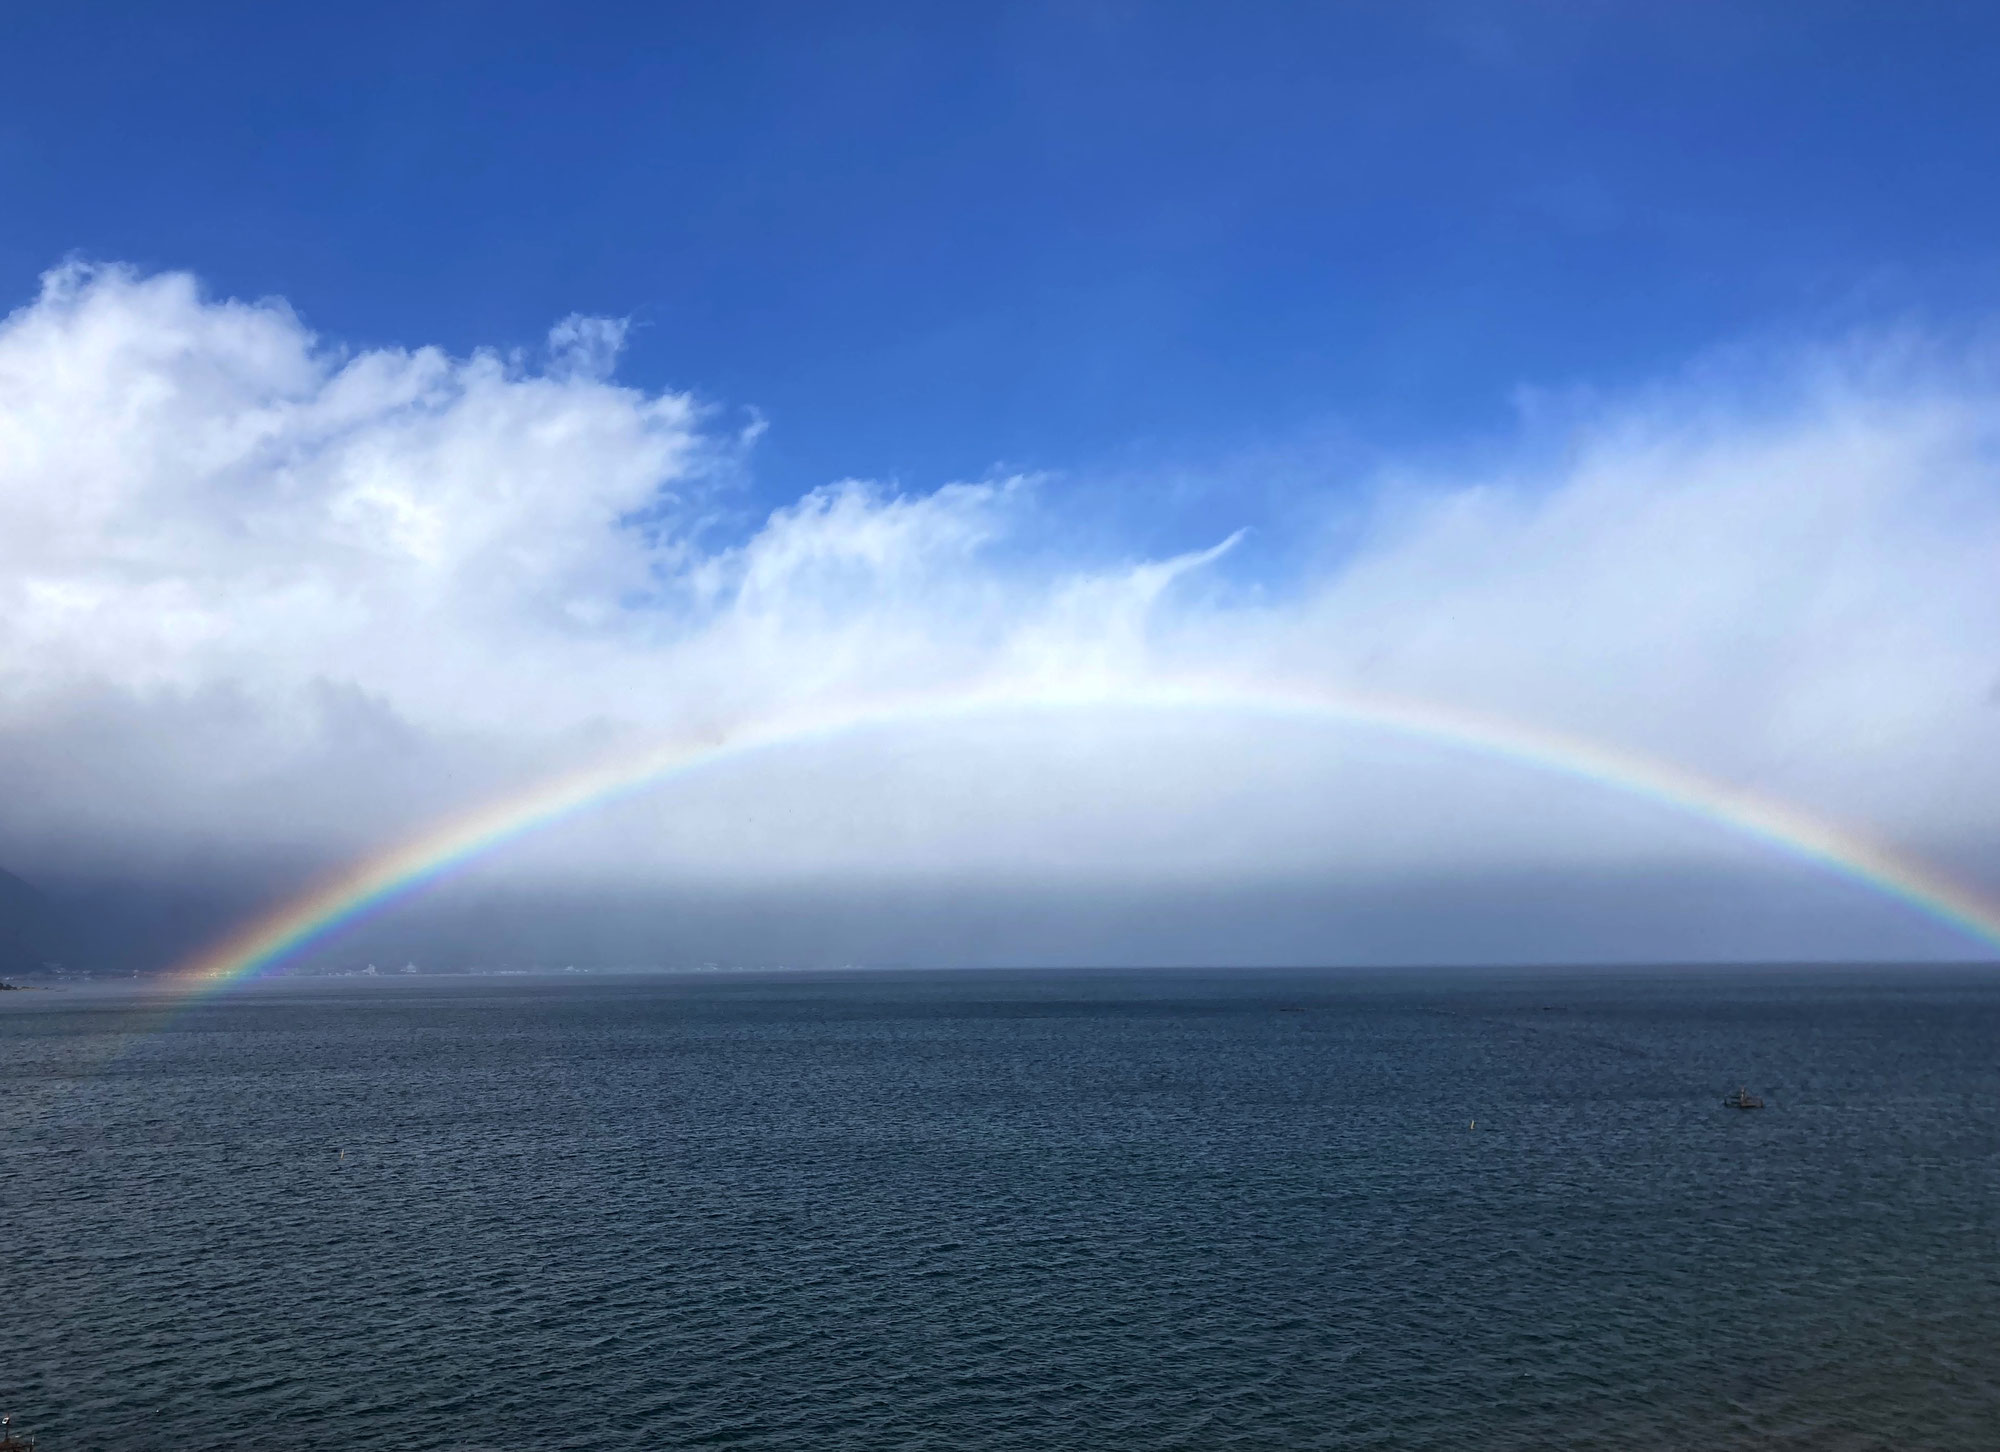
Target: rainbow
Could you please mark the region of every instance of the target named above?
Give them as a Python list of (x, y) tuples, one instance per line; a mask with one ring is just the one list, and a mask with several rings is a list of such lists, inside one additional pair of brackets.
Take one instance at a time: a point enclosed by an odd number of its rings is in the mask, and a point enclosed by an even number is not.
[(1386, 695), (1202, 678), (1163, 684), (1081, 688), (1023, 684), (884, 701), (771, 720), (707, 739), (676, 742), (551, 779), (516, 795), (446, 819), (339, 873), (228, 936), (176, 971), (179, 982), (192, 989), (217, 987), (251, 977), (523, 835), (598, 805), (727, 760), (875, 728), (932, 723), (996, 712), (1101, 709), (1248, 713), (1379, 730), (1590, 782), (1720, 824), (1875, 890), (1957, 930), (1985, 950), (2000, 951), (2000, 909), (1926, 864), (1792, 807), (1658, 758), (1517, 722)]

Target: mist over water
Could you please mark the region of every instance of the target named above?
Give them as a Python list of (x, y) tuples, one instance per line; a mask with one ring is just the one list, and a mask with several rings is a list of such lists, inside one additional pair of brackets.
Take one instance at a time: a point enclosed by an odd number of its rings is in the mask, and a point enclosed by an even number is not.
[[(1580, 973), (977, 972), (276, 983), (164, 1011), (158, 999), (84, 989), (0, 997), (0, 1188), (11, 1333), (0, 1398), (52, 1446), (131, 1452), (174, 1446), (901, 1448), (1421, 1447), (1987, 1448), (1999, 1419), (2000, 981), (1990, 970), (1892, 969)], [(1746, 1081), (1770, 1107), (1738, 1114), (1718, 1100)]]
[[(1361, 876), (1422, 897), (1501, 874), (1736, 875), (1772, 865), (1703, 817), (1702, 791), (1665, 790), (1691, 817), (1559, 747), (1512, 760), (1506, 739), (1576, 741), (1613, 763), (1635, 755), (1751, 794), (1991, 891), (2000, 796), (1991, 629), (2000, 531), (1990, 349), (1888, 334), (1765, 346), (1671, 370), (1476, 444), (1455, 425), (1424, 431), (1445, 453), (1386, 447), (1364, 467), (1293, 458), (1282, 503), (1231, 489), (1229, 509), (1174, 523), (1168, 472), (1126, 482), (1119, 516), (1090, 529), (1090, 470), (825, 480), (753, 490), (752, 439), (697, 396), (617, 375), (624, 321), (567, 316), (538, 352), (369, 345), (315, 332), (288, 303), (213, 294), (192, 274), (72, 260), (0, 320), (0, 867), (184, 939), (235, 916), (180, 896), (260, 900), (619, 760), (773, 734), (782, 749), (742, 753), (507, 844), (512, 883), (608, 893), (699, 881), (728, 896), (852, 874), (917, 890), (1027, 873), (1065, 884), (1123, 876), (1174, 897), (1184, 882), (1223, 875), (1250, 892)], [(1273, 717), (1255, 699), (1294, 691), (1404, 702), (1438, 729)], [(910, 713), (890, 730), (793, 731), (910, 702), (1050, 700), (1095, 701), (1088, 710)], [(1642, 892), (1621, 931), (1654, 959), (1691, 952), (1642, 921)], [(1877, 928), (1894, 958), (1931, 956), (1925, 928)], [(1158, 706), (1198, 681), (1229, 683), (1202, 711)], [(1755, 933), (1697, 950), (1699, 957), (1764, 957)], [(130, 935), (82, 944), (102, 963), (132, 963)], [(1600, 955), (1544, 932), (1530, 958)], [(1424, 959), (1421, 911), (1390, 958)], [(1297, 962), (1346, 957), (1325, 934)], [(1108, 960), (1153, 961), (1133, 938)], [(1801, 933), (1780, 954), (1821, 956)], [(1515, 957), (1489, 941), (1470, 961)], [(925, 961), (966, 961), (944, 942)]]

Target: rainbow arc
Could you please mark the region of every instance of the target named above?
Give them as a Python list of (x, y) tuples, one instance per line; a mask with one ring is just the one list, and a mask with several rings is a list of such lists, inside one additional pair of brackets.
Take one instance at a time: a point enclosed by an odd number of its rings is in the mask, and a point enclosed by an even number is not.
[(1376, 694), (1203, 678), (1116, 688), (1016, 685), (893, 700), (773, 720), (710, 739), (673, 743), (553, 778), (522, 792), (448, 818), (351, 867), (227, 936), (178, 971), (190, 988), (222, 986), (267, 971), (352, 924), (518, 838), (581, 812), (732, 759), (863, 731), (1010, 711), (1104, 709), (1255, 714), (1377, 730), (1592, 783), (1722, 825), (1892, 898), (1956, 930), (1985, 951), (2000, 952), (2000, 908), (1928, 864), (1792, 806), (1664, 760), (1596, 741), (1430, 703)]

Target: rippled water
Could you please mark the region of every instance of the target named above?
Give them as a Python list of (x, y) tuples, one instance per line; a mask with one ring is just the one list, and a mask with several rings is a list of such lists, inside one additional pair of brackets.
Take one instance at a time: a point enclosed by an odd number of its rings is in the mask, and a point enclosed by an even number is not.
[[(1409, 977), (1154, 972), (278, 983), (164, 1015), (145, 1000), (91, 991), (0, 995), (0, 1213), (7, 1312), (0, 1399), (55, 1452), (207, 1447), (941, 1448), (1968, 1448), (2000, 1446), (2000, 978), (1908, 972)], [(1718, 1104), (1741, 1081), (1771, 1101), (1755, 1114)]]

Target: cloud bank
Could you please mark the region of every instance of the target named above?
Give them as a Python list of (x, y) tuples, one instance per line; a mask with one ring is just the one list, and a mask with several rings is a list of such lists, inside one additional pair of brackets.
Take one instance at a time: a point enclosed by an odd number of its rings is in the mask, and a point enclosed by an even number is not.
[[(1285, 571), (1266, 570), (1268, 530), (1177, 559), (1081, 551), (1064, 537), (1062, 479), (995, 478), (922, 489), (840, 480), (746, 521), (753, 442), (693, 397), (620, 385), (616, 321), (563, 319), (537, 356), (335, 347), (280, 303), (210, 299), (190, 276), (68, 265), (0, 326), (0, 855), (23, 872), (152, 871), (190, 863), (322, 865), (400, 835), (434, 816), (641, 741), (716, 733), (813, 706), (1042, 680), (1142, 683), (1198, 671), (1389, 692), (1641, 749), (1809, 807), (1978, 872), (2000, 842), (2000, 389), (1977, 355), (1904, 335), (1719, 357), (1640, 395), (1527, 409), (1519, 437), (1453, 464), (1390, 461), (1337, 494), (1290, 501)], [(1011, 879), (1367, 884), (1407, 896), (1422, 881), (1580, 866), (1730, 870), (1757, 852), (1651, 806), (1418, 743), (1226, 714), (1184, 720), (1107, 709), (1062, 720), (1008, 716), (833, 740), (732, 764), (520, 845), (490, 871), (642, 884)]]

